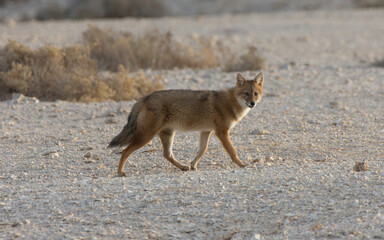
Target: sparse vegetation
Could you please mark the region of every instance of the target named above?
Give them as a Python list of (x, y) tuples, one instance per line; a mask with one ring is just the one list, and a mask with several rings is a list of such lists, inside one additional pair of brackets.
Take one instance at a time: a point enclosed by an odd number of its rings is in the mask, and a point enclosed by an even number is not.
[(259, 70), (264, 67), (265, 59), (260, 55), (255, 47), (249, 46), (247, 52), (239, 57), (234, 54), (228, 46), (226, 46), (220, 41), (205, 37), (195, 36), (188, 44), (175, 40), (170, 32), (162, 33), (155, 29), (137, 37), (128, 32), (116, 32), (111, 29), (101, 29), (91, 25), (88, 30), (83, 33), (85, 44), (90, 46), (92, 58), (96, 59), (101, 69), (107, 70), (116, 71), (119, 65), (123, 65), (128, 69), (132, 71), (149, 68), (154, 69), (193, 68), (204, 68), (223, 67), (227, 71)]
[(214, 44), (208, 39), (199, 37), (194, 40), (193, 45), (185, 44), (175, 40), (170, 32), (162, 33), (156, 29), (145, 33), (141, 36), (135, 36), (128, 32), (116, 32), (111, 29), (101, 29), (91, 25), (88, 30), (83, 33), (85, 44), (90, 46), (92, 58), (96, 59), (101, 69), (116, 71), (120, 64), (132, 71), (142, 68), (161, 69), (186, 68), (212, 68), (220, 65), (219, 59), (216, 53)]
[(61, 49), (53, 46), (47, 46), (34, 50), (32, 50), (21, 44), (14, 41), (10, 41), (1, 51), (0, 56), (0, 86), (2, 99), (8, 98), (11, 93), (16, 92), (30, 96), (34, 96), (43, 100), (53, 100), (60, 99), (74, 101), (101, 101), (112, 99), (117, 101), (134, 99), (158, 89), (162, 89), (163, 85), (159, 76), (155, 76), (154, 79), (149, 78), (142, 72), (132, 76), (123, 66), (119, 68), (117, 74), (112, 74), (106, 77), (101, 76), (97, 68), (97, 64), (90, 56), (90, 49), (86, 46), (73, 46)]
[[(6, 46), (0, 50), (0, 86), (1, 100), (9, 97), (11, 93), (17, 92), (29, 96), (34, 96), (43, 100), (51, 100), (60, 99), (74, 101), (101, 101), (112, 99), (117, 101), (124, 100), (136, 99), (155, 90), (163, 88), (160, 76), (149, 78), (142, 72), (134, 74), (129, 73), (144, 69), (203, 68), (223, 67), (228, 71), (258, 70), (263, 67), (264, 59), (258, 55), (256, 48), (250, 46), (247, 53), (237, 58), (231, 51), (229, 47), (225, 46), (219, 41), (215, 41), (211, 38), (201, 37), (195, 37), (187, 43), (175, 40), (170, 32), (162, 33), (157, 30), (150, 31), (140, 36), (135, 36), (128, 32), (116, 32), (111, 29), (101, 29), (91, 25), (83, 34), (84, 44), (62, 48), (51, 46), (46, 46), (33, 50), (17, 42), (10, 40)], [(113, 71), (109, 74), (99, 74), (103, 71)]]
[(263, 68), (264, 68), (265, 63), (265, 59), (259, 54), (256, 47), (252, 46), (248, 46), (248, 52), (242, 55), (238, 58), (234, 58), (234, 60), (230, 61), (227, 62), (225, 66), (225, 70), (229, 72), (236, 71), (259, 70)]

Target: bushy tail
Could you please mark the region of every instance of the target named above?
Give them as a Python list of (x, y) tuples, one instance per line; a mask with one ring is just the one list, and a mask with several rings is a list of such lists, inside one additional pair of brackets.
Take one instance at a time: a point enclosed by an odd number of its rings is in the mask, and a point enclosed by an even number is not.
[(129, 145), (133, 136), (136, 131), (137, 125), (137, 119), (139, 112), (139, 105), (137, 104), (135, 105), (134, 105), (128, 117), (128, 121), (127, 123), (119, 134), (113, 138), (111, 142), (109, 143), (108, 148), (119, 147)]

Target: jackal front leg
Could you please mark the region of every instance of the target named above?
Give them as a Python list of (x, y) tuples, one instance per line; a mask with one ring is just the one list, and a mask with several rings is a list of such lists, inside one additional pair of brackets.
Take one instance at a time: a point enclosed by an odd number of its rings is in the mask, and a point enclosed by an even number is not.
[(246, 165), (246, 164), (242, 162), (239, 158), (235, 149), (230, 139), (229, 134), (229, 130), (225, 130), (227, 131), (216, 131), (215, 133), (221, 142), (223, 146), (229, 155), (232, 161), (236, 163), (239, 167), (245, 167)]

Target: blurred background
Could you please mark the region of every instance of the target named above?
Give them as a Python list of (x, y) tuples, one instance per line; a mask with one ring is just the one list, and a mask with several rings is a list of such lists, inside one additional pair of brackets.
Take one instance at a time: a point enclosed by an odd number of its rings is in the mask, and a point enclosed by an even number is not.
[(278, 11), (295, 10), (316, 10), (364, 8), (384, 7), (384, 0), (239, 0), (235, 1), (231, 0), (81, 0), (0, 0), (0, 21), (5, 21), (14, 20), (18, 21), (58, 19), (83, 19), (106, 18), (139, 17), (187, 16), (218, 14), (224, 14), (228, 13), (237, 14), (253, 12)]

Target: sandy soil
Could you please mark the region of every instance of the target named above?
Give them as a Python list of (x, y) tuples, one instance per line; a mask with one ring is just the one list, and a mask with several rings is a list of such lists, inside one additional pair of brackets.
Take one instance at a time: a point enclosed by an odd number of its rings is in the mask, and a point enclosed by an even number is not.
[[(20, 96), (0, 104), (0, 238), (57, 239), (277, 239), (324, 239), (328, 238), (359, 239), (384, 239), (384, 84), (384, 69), (370, 66), (371, 62), (384, 58), (384, 11), (353, 11), (335, 12), (299, 12), (191, 18), (165, 18), (157, 20), (134, 20), (37, 22), (0, 25), (0, 45), (4, 45), (7, 38), (15, 39), (33, 47), (48, 43), (66, 46), (80, 40), (82, 32), (89, 23), (137, 32), (158, 28), (174, 32), (175, 36), (182, 39), (191, 34), (214, 35), (239, 49), (251, 43), (256, 45), (267, 59), (265, 74), (265, 94), (260, 104), (232, 130), (231, 138), (242, 159), (250, 164), (247, 168), (241, 169), (231, 162), (214, 135), (211, 140), (208, 152), (201, 161), (198, 171), (181, 172), (164, 160), (158, 138), (132, 156), (126, 166), (127, 178), (118, 178), (116, 172), (119, 154), (106, 148), (108, 142), (122, 129), (133, 102), (71, 103), (62, 101), (44, 102)], [(220, 69), (206, 70), (186, 70), (160, 71), (167, 79), (167, 88), (222, 89), (233, 85), (235, 73), (224, 73)], [(186, 163), (192, 160), (197, 150), (198, 133), (178, 133), (173, 151), (178, 159)], [(355, 163), (366, 161), (369, 171), (354, 171)], [(257, 73), (246, 73), (251, 77)]]

